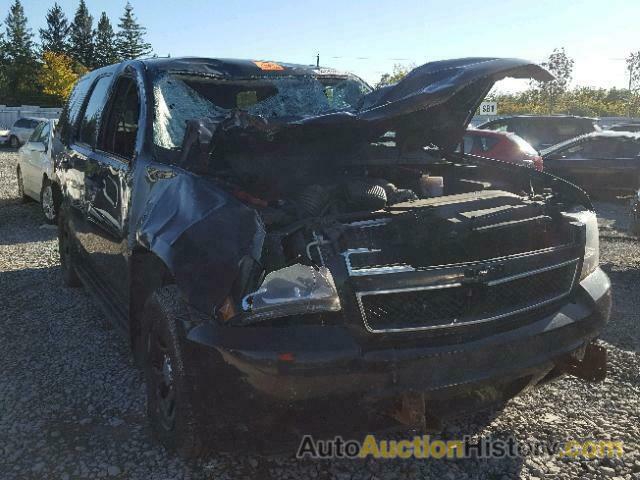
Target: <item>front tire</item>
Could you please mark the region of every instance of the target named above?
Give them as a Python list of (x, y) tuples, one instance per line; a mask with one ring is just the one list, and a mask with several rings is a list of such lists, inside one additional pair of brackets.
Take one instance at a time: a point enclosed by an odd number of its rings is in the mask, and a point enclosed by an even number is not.
[(10, 147), (14, 149), (18, 149), (20, 146), (20, 142), (18, 138), (14, 135), (13, 134), (10, 138), (9, 143)]
[(144, 369), (147, 397), (147, 414), (155, 438), (160, 441), (165, 448), (186, 458), (193, 458), (201, 456), (205, 453), (204, 428), (207, 422), (202, 413), (197, 410), (195, 382), (199, 381), (195, 366), (188, 364), (185, 360), (182, 337), (179, 333), (181, 326), (180, 317), (185, 314), (184, 305), (175, 286), (168, 286), (160, 289), (152, 294), (145, 307), (142, 329), (144, 349)]
[(44, 178), (41, 189), (40, 196), (41, 207), (44, 217), (46, 223), (51, 224), (56, 224), (58, 214), (59, 204), (56, 186), (48, 178)]

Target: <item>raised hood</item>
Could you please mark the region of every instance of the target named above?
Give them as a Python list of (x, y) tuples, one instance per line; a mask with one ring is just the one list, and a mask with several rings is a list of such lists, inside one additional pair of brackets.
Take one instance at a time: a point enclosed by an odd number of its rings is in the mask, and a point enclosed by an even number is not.
[(530, 78), (540, 81), (548, 81), (554, 78), (547, 70), (526, 60), (518, 59), (486, 58), (465, 58), (427, 63), (411, 71), (406, 77), (396, 84), (375, 91), (365, 97), (363, 105), (356, 115), (359, 120), (379, 124), (395, 131), (399, 139), (406, 148), (419, 147), (431, 143), (445, 150), (455, 149), (479, 105), (496, 82), (506, 77), (519, 78)]
[[(192, 163), (193, 145), (208, 144), (196, 150), (206, 150), (205, 157), (219, 146), (244, 150), (260, 139), (267, 142), (289, 145), (291, 141), (304, 142), (308, 139), (332, 139), (337, 148), (350, 144), (374, 142), (387, 132), (394, 132), (399, 154), (420, 151), (426, 146), (434, 145), (445, 152), (452, 152), (459, 143), (474, 113), (495, 82), (507, 77), (520, 78), (531, 78), (541, 81), (553, 80), (553, 76), (543, 68), (526, 60), (490, 58), (467, 58), (428, 63), (416, 68), (397, 84), (375, 90), (360, 99), (358, 107), (312, 116), (267, 118), (238, 109), (231, 110), (223, 116), (189, 119), (181, 151), (183, 158), (177, 163), (185, 165)], [(321, 76), (338, 73), (305, 69), (301, 74)], [(270, 76), (288, 76), (289, 66), (280, 71), (270, 72)]]

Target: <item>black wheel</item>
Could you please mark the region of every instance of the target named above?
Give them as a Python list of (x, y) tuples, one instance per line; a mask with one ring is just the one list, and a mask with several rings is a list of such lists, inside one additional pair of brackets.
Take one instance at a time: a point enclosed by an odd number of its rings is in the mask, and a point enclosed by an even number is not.
[(45, 220), (49, 224), (55, 224), (57, 221), (59, 202), (59, 195), (56, 186), (48, 179), (44, 177), (41, 189), (40, 196), (41, 207)]
[(11, 148), (15, 149), (19, 148), (20, 144), (20, 142), (18, 138), (14, 135), (13, 134), (10, 138), (9, 143)]
[(187, 458), (199, 457), (206, 453), (204, 437), (207, 422), (202, 413), (198, 411), (196, 395), (198, 377), (195, 365), (190, 365), (185, 360), (180, 332), (180, 316), (185, 314), (180, 296), (175, 286), (168, 286), (155, 291), (146, 304), (143, 319), (142, 331), (145, 348), (144, 368), (147, 397), (147, 413), (154, 436), (161, 442), (166, 449)]
[(31, 200), (25, 193), (24, 188), (24, 184), (23, 179), (20, 168), (17, 168), (16, 175), (17, 173), (18, 192), (18, 196), (24, 204)]
[(62, 274), (64, 284), (69, 287), (79, 287), (81, 284), (74, 267), (74, 247), (73, 240), (71, 239), (65, 219), (63, 215), (58, 215), (58, 229), (59, 251)]

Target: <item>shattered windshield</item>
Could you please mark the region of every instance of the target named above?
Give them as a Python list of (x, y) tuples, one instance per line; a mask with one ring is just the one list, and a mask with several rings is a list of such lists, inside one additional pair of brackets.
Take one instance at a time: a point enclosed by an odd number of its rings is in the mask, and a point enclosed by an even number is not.
[(371, 91), (370, 87), (356, 77), (334, 76), (327, 77), (303, 76), (272, 78), (223, 80), (197, 76), (177, 74), (163, 74), (154, 83), (155, 118), (154, 123), (154, 141), (157, 146), (169, 149), (178, 149), (182, 145), (187, 120), (197, 118), (222, 119), (237, 109), (267, 119), (294, 120), (342, 111), (352, 112), (358, 108), (363, 97)]

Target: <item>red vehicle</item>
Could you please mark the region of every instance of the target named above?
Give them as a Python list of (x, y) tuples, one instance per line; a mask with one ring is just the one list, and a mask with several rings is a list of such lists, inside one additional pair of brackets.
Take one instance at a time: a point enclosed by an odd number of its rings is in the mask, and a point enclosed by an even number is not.
[(535, 149), (527, 142), (516, 134), (507, 132), (473, 129), (468, 129), (463, 138), (464, 153), (466, 153), (522, 165), (534, 168), (539, 171), (543, 171), (543, 159)]

